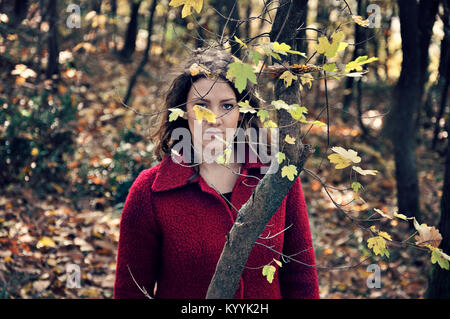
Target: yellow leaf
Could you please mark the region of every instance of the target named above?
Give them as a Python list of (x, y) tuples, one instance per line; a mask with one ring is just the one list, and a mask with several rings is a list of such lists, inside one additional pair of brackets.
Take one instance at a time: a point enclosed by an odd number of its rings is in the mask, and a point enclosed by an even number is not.
[(375, 175), (379, 172), (375, 170), (364, 170), (361, 168), (357, 166), (354, 166), (351, 168), (360, 174), (365, 176), (366, 175)]
[(332, 40), (332, 43), (330, 43), (327, 37), (323, 36), (318, 39), (318, 43), (315, 48), (316, 49), (318, 53), (323, 54), (328, 57), (332, 58), (336, 56), (337, 52), (344, 50), (348, 45), (348, 43), (342, 42), (341, 41), (344, 37), (344, 32), (340, 31), (335, 33), (331, 36)]
[(31, 154), (33, 156), (37, 156), (39, 153), (38, 147), (37, 149), (36, 147), (32, 149)]
[(274, 262), (280, 267), (282, 267), (282, 263), (280, 261), (273, 258)]
[(331, 163), (336, 164), (335, 169), (342, 169), (347, 167), (351, 165), (351, 162), (339, 154), (332, 154), (328, 156), (328, 157)]
[(170, 113), (171, 112), (169, 116), (169, 122), (174, 121), (179, 117), (183, 117), (184, 113), (184, 111), (178, 108), (169, 108)]
[(295, 144), (296, 139), (293, 137), (291, 137), (288, 133), (285, 138), (285, 141), (289, 144), (293, 144), (291, 145)]
[(201, 72), (205, 73), (208, 76), (210, 76), (211, 72), (210, 71), (207, 67), (202, 64), (193, 63), (190, 67), (190, 73), (192, 76), (196, 76), (197, 75)]
[(269, 120), (263, 123), (265, 124), (263, 126), (266, 128), (277, 128), (277, 124), (271, 120)]
[(51, 238), (43, 236), (40, 240), (39, 240), (37, 244), (37, 248), (48, 247), (56, 247), (56, 244)]
[(389, 253), (386, 248), (386, 242), (384, 238), (380, 236), (376, 236), (372, 237), (367, 240), (369, 250), (370, 249), (372, 249), (376, 256), (378, 254), (382, 256), (385, 255), (388, 257), (389, 257)]
[(312, 86), (312, 81), (314, 80), (313, 76), (310, 74), (308, 73), (300, 76), (301, 84), (303, 85), (307, 84), (310, 90)]
[(298, 78), (298, 77), (294, 75), (289, 71), (285, 71), (280, 75), (279, 79), (283, 79), (286, 88), (290, 86), (292, 84), (292, 80), (297, 80)]
[(200, 121), (204, 120), (202, 119), (204, 118), (210, 123), (216, 123), (216, 114), (210, 110), (206, 108), (196, 104), (193, 108), (195, 115), (196, 119)]
[(293, 181), (295, 176), (298, 174), (296, 166), (292, 165), (288, 165), (290, 166), (284, 166), (282, 169), (281, 175), (282, 177), (286, 177), (291, 181)]
[(381, 231), (377, 233), (379, 234), (378, 235), (390, 241), (392, 241), (392, 238), (391, 237), (388, 233)]
[(355, 23), (363, 27), (367, 27), (371, 24), (370, 23), (368, 19), (364, 20), (362, 16), (356, 15), (352, 15), (352, 18)]
[(340, 155), (349, 161), (350, 161), (354, 163), (358, 163), (362, 160), (361, 159), (358, 155), (357, 157), (357, 152), (351, 149), (347, 150), (341, 147), (333, 147), (332, 150), (333, 151), (338, 154)]
[(187, 16), (192, 14), (192, 8), (193, 8), (200, 14), (203, 4), (203, 0), (172, 0), (169, 4), (170, 6), (177, 7), (181, 5), (185, 5), (184, 6), (182, 10), (182, 18), (184, 18)]
[(239, 37), (234, 36), (235, 41), (239, 43), (239, 44), (245, 48), (247, 48), (247, 46), (243, 41), (238, 38)]

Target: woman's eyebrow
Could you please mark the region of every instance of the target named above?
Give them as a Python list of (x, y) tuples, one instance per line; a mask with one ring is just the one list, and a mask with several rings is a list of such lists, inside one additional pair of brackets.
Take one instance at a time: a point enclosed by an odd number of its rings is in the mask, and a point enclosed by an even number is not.
[[(229, 99), (225, 99), (218, 101), (220, 102), (231, 101), (235, 101), (235, 99), (233, 98), (227, 98)], [(199, 97), (197, 97), (196, 100), (204, 101), (209, 102), (210, 102), (210, 100)]]

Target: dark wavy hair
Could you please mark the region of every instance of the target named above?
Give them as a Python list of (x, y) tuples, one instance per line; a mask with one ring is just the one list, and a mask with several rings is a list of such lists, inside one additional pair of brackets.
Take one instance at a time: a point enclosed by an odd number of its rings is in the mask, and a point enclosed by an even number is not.
[[(228, 83), (235, 93), (238, 102), (248, 100), (250, 105), (256, 108), (260, 108), (260, 100), (256, 95), (256, 88), (252, 83), (248, 82), (246, 88), (240, 94), (232, 82), (226, 78), (227, 67), (230, 63), (234, 62), (233, 57), (229, 52), (222, 48), (207, 47), (194, 49), (191, 57), (187, 59), (181, 64), (181, 68), (175, 71), (176, 75), (165, 95), (165, 102), (161, 113), (159, 122), (156, 128), (151, 134), (151, 139), (155, 145), (154, 150), (154, 155), (159, 162), (167, 155), (170, 155), (172, 148), (179, 140), (171, 140), (172, 133), (174, 129), (182, 127), (189, 129), (188, 122), (185, 118), (178, 117), (176, 121), (169, 121), (169, 108), (179, 108), (186, 112), (187, 95), (193, 83), (199, 79), (208, 77), (205, 73), (201, 72), (195, 76), (191, 76), (190, 67), (195, 63), (203, 65), (212, 73), (214, 79), (219, 79)], [(258, 139), (259, 135), (259, 129), (262, 125), (259, 119), (255, 114), (245, 113), (239, 121), (237, 126), (245, 130), (251, 127), (255, 128)], [(270, 134), (267, 134), (267, 139), (266, 143), (270, 145)], [(245, 136), (247, 144), (248, 142), (247, 136)], [(270, 155), (270, 146), (268, 153)]]

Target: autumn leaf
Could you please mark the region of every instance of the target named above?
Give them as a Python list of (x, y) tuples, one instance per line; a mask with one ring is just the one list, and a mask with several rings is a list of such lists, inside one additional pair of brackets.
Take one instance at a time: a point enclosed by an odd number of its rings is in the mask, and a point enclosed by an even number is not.
[(361, 16), (357, 15), (352, 15), (352, 18), (355, 23), (361, 26), (366, 28), (370, 25), (370, 21), (367, 19), (363, 20), (365, 19)]
[(279, 152), (276, 154), (275, 155), (276, 160), (277, 158), (278, 164), (281, 164), (286, 157), (284, 153), (280, 152)]
[(247, 48), (247, 45), (240, 39), (236, 36), (234, 36), (235, 41), (239, 43), (242, 47)]
[(367, 240), (369, 250), (370, 249), (372, 249), (375, 254), (375, 255), (379, 255), (383, 256), (384, 255), (389, 258), (389, 253), (387, 249), (386, 248), (386, 241), (383, 237), (379, 236), (376, 236), (372, 237)]
[(253, 64), (258, 65), (258, 63), (262, 56), (258, 51), (254, 50), (250, 50), (248, 56), (248, 57)]
[(184, 111), (178, 108), (169, 108), (170, 113), (171, 112), (169, 116), (169, 122), (177, 120), (178, 117), (183, 117), (184, 113)]
[(268, 128), (276, 128), (278, 127), (276, 123), (271, 120), (267, 120), (269, 121), (264, 122), (263, 127)]
[(182, 10), (182, 18), (184, 18), (187, 16), (192, 14), (192, 8), (194, 8), (200, 15), (203, 5), (203, 0), (172, 0), (169, 4), (169, 6), (177, 7), (183, 5), (184, 5), (183, 9)]
[(51, 238), (43, 236), (38, 242), (36, 246), (37, 248), (48, 247), (56, 247), (56, 244)]
[(312, 86), (312, 81), (314, 80), (313, 76), (310, 74), (306, 74), (301, 76), (300, 75), (300, 80), (302, 85), (303, 85), (307, 84), (310, 90)]
[(285, 102), (282, 100), (275, 100), (277, 101), (273, 101), (272, 100), (271, 105), (276, 106), (274, 107), (278, 110), (283, 109), (287, 110), (289, 109), (289, 105)]
[(338, 52), (344, 50), (348, 45), (349, 44), (345, 42), (341, 42), (341, 41), (344, 37), (344, 33), (341, 31), (335, 33), (331, 36), (332, 40), (331, 44), (326, 36), (319, 37), (318, 42), (318, 43), (315, 48), (319, 54), (325, 54), (326, 57), (331, 58), (335, 57), (337, 53)]
[(330, 161), (332, 164), (336, 164), (335, 167), (335, 169), (342, 169), (347, 167), (351, 165), (351, 162), (339, 154), (330, 154), (328, 157)]
[(205, 73), (208, 76), (210, 76), (211, 72), (210, 71), (207, 67), (202, 64), (193, 63), (190, 67), (190, 73), (192, 76), (196, 76), (197, 75), (201, 72)]
[(282, 265), (281, 261), (277, 260), (273, 258), (274, 262), (280, 267), (282, 267)]
[(292, 165), (288, 165), (290, 166), (284, 166), (282, 169), (281, 175), (282, 177), (286, 177), (291, 181), (293, 181), (296, 175), (298, 174), (296, 166)]
[(215, 113), (210, 110), (206, 108), (196, 104), (193, 108), (195, 115), (196, 119), (200, 121), (204, 120), (202, 119), (204, 118), (210, 123), (216, 123), (216, 117)]
[(287, 53), (295, 54), (300, 55), (306, 58), (307, 57), (304, 53), (297, 51), (291, 50), (291, 46), (285, 43), (282, 43), (274, 42), (272, 46), (273, 51), (280, 54), (287, 55)]
[(298, 104), (293, 104), (295, 105), (291, 105), (288, 111), (292, 118), (298, 121), (305, 120), (306, 120), (305, 116), (304, 114), (308, 113), (308, 112), (307, 108), (303, 106), (299, 106)]
[(226, 74), (226, 78), (234, 82), (235, 87), (237, 88), (240, 94), (245, 89), (247, 85), (247, 80), (255, 84), (257, 83), (257, 79), (252, 66), (248, 64), (240, 62), (234, 62), (229, 64), (227, 73)]
[(257, 112), (257, 116), (260, 118), (261, 122), (264, 122), (266, 118), (270, 117), (269, 116), (269, 114), (267, 110), (261, 109)]
[(228, 149), (225, 149), (224, 153), (217, 157), (216, 161), (218, 164), (229, 165), (229, 163), (231, 156), (232, 150), (230, 148), (226, 148)]
[(249, 104), (249, 100), (245, 100), (245, 102), (239, 102), (238, 105), (240, 106), (239, 111), (240, 112), (245, 114), (246, 113), (253, 113), (251, 114), (258, 112), (250, 105)]
[(378, 60), (378, 58), (374, 57), (368, 58), (368, 56), (360, 56), (355, 59), (355, 60), (350, 62), (346, 64), (345, 71), (345, 73), (349, 73), (349, 72), (354, 70), (358, 72), (363, 71), (362, 65), (370, 63)]
[(440, 243), (442, 240), (442, 236), (439, 231), (440, 230), (437, 229), (433, 226), (429, 226), (425, 224), (419, 224), (415, 218), (414, 219), (414, 226), (420, 235), (415, 235), (416, 245), (424, 247), (426, 243), (434, 247), (438, 247)]
[(351, 168), (360, 174), (365, 176), (366, 175), (375, 175), (379, 172), (376, 170), (364, 170), (361, 168), (357, 166), (354, 166)]
[(357, 192), (355, 193), (359, 192), (359, 189), (363, 187), (362, 186), (359, 182), (353, 182), (351, 186), (354, 192)]
[(270, 283), (272, 283), (276, 269), (273, 265), (265, 265), (262, 270), (262, 272), (263, 276), (267, 277), (267, 281)]
[(332, 64), (325, 64), (322, 66), (324, 71), (331, 72), (335, 71), (336, 69), (336, 64), (334, 63), (330, 63)]
[(296, 140), (293, 136), (292, 138), (289, 134), (287, 134), (284, 140), (285, 142), (289, 144), (294, 145)]
[(354, 163), (358, 163), (362, 160), (361, 159), (358, 155), (357, 157), (357, 152), (351, 149), (347, 150), (341, 147), (333, 147), (332, 150), (333, 151), (348, 160)]
[(440, 267), (444, 269), (449, 270), (449, 265), (450, 257), (439, 249), (433, 249), (432, 251), (432, 255), (431, 260), (432, 264), (438, 263)]
[(298, 78), (298, 77), (294, 75), (289, 71), (286, 71), (282, 73), (279, 78), (280, 79), (284, 80), (284, 83), (286, 88), (290, 86), (291, 86), (293, 80), (297, 80)]

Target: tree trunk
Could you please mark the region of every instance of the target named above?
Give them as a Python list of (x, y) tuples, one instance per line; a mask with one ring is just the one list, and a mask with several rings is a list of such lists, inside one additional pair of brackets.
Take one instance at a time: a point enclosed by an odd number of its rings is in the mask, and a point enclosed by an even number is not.
[(138, 14), (139, 8), (143, 0), (134, 1), (136, 0), (131, 0), (131, 7), (130, 20), (127, 27), (126, 35), (124, 45), (120, 52), (120, 56), (124, 61), (129, 61), (131, 57), (135, 51), (137, 34), (138, 28)]
[[(281, 177), (281, 169), (275, 174), (266, 174), (259, 184), (250, 199), (241, 207), (235, 223), (227, 236), (225, 245), (217, 265), (216, 270), (209, 287), (206, 298), (224, 298), (229, 299), (234, 297), (237, 288), (246, 262), (255, 242), (273, 215), (278, 209), (294, 182)], [(296, 30), (301, 24), (302, 15), (308, 0), (297, 1), (281, 0), (273, 25), (271, 33), (271, 41), (288, 42), (295, 42)], [(299, 175), (310, 152), (310, 147), (299, 143), (295, 145), (286, 145), (284, 151), (286, 156), (293, 165), (297, 166)], [(290, 104), (295, 103), (300, 103), (298, 82), (294, 82), (289, 88), (285, 88), (282, 81), (277, 81), (274, 95)], [(280, 140), (283, 140), (287, 133), (300, 141), (300, 124), (280, 129)], [(292, 121), (291, 117), (286, 111), (282, 110), (278, 113), (278, 125), (281, 126)], [(276, 161), (272, 161), (271, 168), (276, 165)], [(294, 58), (289, 55), (288, 59)]]
[(136, 71), (131, 78), (129, 84), (126, 95), (124, 99), (124, 104), (127, 104), (131, 96), (132, 92), (132, 90), (137, 79), (137, 78), (144, 68), (147, 62), (148, 62), (149, 54), (151, 43), (151, 38), (154, 20), (154, 15), (157, 2), (157, 0), (153, 0), (152, 4), (150, 8), (150, 15), (148, 23), (148, 29), (147, 27), (148, 32), (146, 48), (144, 52), (144, 54), (143, 58), (138, 67)]
[[(428, 80), (429, 76), (428, 70), (429, 60), (429, 54), (428, 52), (432, 34), (432, 30), (438, 10), (439, 0), (421, 0), (419, 4), (419, 11), (421, 16), (418, 22), (419, 24), (419, 35), (420, 67), (420, 89), (419, 93), (420, 99), (420, 104), (415, 121), (418, 133), (421, 123), (422, 104), (424, 92), (425, 85)], [(420, 136), (421, 135), (417, 134), (417, 136), (420, 141)]]
[[(447, 148), (444, 183), (441, 201), (441, 213), (438, 228), (443, 238), (440, 247), (447, 255), (450, 251), (450, 143), (448, 143)], [(428, 288), (426, 294), (427, 298), (441, 298), (450, 299), (450, 273), (436, 264), (432, 266)], [(447, 130), (450, 130), (450, 125), (448, 125)]]
[(440, 106), (438, 111), (436, 117), (432, 147), (435, 150), (440, 130), (440, 120), (442, 117), (447, 106), (447, 100), (450, 76), (450, 7), (450, 0), (443, 1), (444, 7), (444, 13), (442, 17), (443, 22), (444, 26), (444, 37), (441, 42), (441, 48), (439, 68), (439, 75), (438, 84), (431, 90), (430, 99), (434, 92), (440, 93)]
[[(245, 35), (246, 39), (249, 39), (251, 36), (251, 22), (250, 20), (245, 23)], [(249, 19), (251, 15), (252, 6), (251, 5), (251, 0), (247, 0), (246, 6), (245, 19)]]
[(28, 7), (29, 5), (28, 0), (15, 0), (14, 5), (14, 15), (12, 20), (14, 26), (15, 25), (19, 25), (26, 16), (28, 11)]
[(414, 115), (417, 111), (420, 104), (420, 57), (418, 49), (419, 41), (417, 36), (418, 32), (419, 9), (416, 1), (398, 0), (401, 31), (402, 43), (402, 51), (403, 57), (401, 74), (394, 91), (393, 105), (391, 111), (387, 116), (384, 131), (390, 138), (394, 149), (396, 173), (398, 207), (400, 212), (409, 216), (414, 216), (420, 220), (418, 179), (415, 158), (415, 136)]
[(58, 42), (57, 38), (58, 34), (57, 29), (57, 19), (58, 21), (57, 12), (57, 0), (49, 0), (49, 26), (48, 49), (48, 63), (46, 73), (46, 77), (49, 79), (56, 77), (59, 77), (59, 68), (58, 63), (59, 57)]

